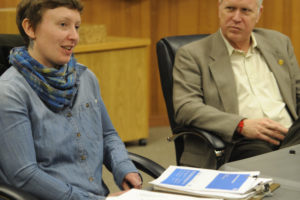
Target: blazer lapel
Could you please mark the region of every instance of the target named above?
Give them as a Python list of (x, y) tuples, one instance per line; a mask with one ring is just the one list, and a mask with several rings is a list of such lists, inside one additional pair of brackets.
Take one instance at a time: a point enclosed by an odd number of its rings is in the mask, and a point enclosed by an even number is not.
[(219, 31), (214, 34), (213, 41), (213, 45), (211, 51), (211, 61), (209, 65), (212, 75), (217, 87), (224, 107), (224, 111), (226, 112), (238, 114), (238, 103), (236, 87), (235, 80), (229, 56), (228, 55), (227, 50), (222, 37)]
[(257, 41), (258, 46), (257, 46), (261, 54), (262, 54), (266, 61), (268, 66), (273, 73), (278, 85), (280, 92), (282, 96), (283, 100), (286, 104), (294, 119), (297, 115), (294, 111), (295, 110), (293, 100), (293, 93), (291, 85), (292, 85), (291, 80), (289, 76), (289, 70), (287, 65), (288, 61), (286, 57), (281, 54), (280, 52), (273, 49), (265, 43), (263, 38), (259, 35), (254, 33)]

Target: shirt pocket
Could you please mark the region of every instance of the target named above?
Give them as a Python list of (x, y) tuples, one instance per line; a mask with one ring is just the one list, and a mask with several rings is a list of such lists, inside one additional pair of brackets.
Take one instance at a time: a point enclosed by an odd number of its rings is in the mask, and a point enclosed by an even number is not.
[(101, 111), (101, 106), (99, 101), (95, 99), (94, 101), (91, 101), (83, 103), (80, 107), (81, 108), (79, 114), (79, 122), (81, 123), (82, 129), (84, 133), (88, 138), (93, 139), (97, 139), (102, 138), (103, 132), (102, 128)]

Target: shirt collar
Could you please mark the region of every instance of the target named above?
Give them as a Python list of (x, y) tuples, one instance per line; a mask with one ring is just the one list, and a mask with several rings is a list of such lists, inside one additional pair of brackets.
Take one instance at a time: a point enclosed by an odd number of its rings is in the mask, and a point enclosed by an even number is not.
[[(224, 41), (230, 57), (234, 51), (242, 52), (240, 50), (236, 49), (233, 47), (232, 46), (224, 36), (221, 29), (220, 28), (220, 33)], [(251, 33), (251, 37), (250, 35), (252, 42), (252, 43), (250, 47), (250, 51), (248, 52), (253, 52), (256, 47), (257, 47), (257, 43), (254, 35), (252, 31)]]

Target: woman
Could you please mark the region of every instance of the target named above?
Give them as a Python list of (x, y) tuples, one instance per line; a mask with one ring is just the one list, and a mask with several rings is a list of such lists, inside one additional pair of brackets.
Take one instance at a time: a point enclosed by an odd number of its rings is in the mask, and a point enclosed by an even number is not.
[(83, 8), (79, 0), (22, 0), (19, 4), (17, 10), (17, 24), (20, 32), (26, 42), (26, 46), (12, 49), (9, 60), (12, 66), (0, 77), (0, 149), (0, 180), (29, 192), (43, 200), (64, 199), (105, 199), (108, 193), (108, 189), (102, 180), (102, 163), (112, 172), (116, 182), (120, 188), (127, 190), (130, 186), (141, 188), (141, 180), (137, 170), (129, 159), (124, 145), (112, 125), (100, 95), (98, 83), (94, 74), (84, 66), (76, 62), (73, 56), (73, 50), (79, 40), (78, 30), (81, 22), (80, 14)]

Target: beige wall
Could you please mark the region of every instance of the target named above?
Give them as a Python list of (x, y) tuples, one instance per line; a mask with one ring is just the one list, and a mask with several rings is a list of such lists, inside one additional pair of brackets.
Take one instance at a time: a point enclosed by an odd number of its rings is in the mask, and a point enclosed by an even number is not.
[[(152, 42), (151, 47), (151, 69), (149, 77), (150, 81), (150, 100), (151, 104), (150, 109), (150, 125), (166, 125), (168, 122), (164, 102), (161, 91), (157, 65), (155, 49), (155, 45), (158, 40), (165, 36), (183, 34), (208, 33), (212, 33), (216, 31), (218, 27), (217, 8), (217, 0), (83, 0), (85, 6), (85, 10), (83, 14), (83, 22), (87, 23), (106, 24), (108, 35), (121, 36), (144, 37), (151, 38)], [(298, 60), (300, 59), (300, 0), (264, 0), (264, 11), (260, 22), (258, 26), (278, 30), (288, 35), (292, 40)], [(17, 4), (18, 0), (1, 0), (0, 4), (0, 8), (9, 7), (13, 7)]]

